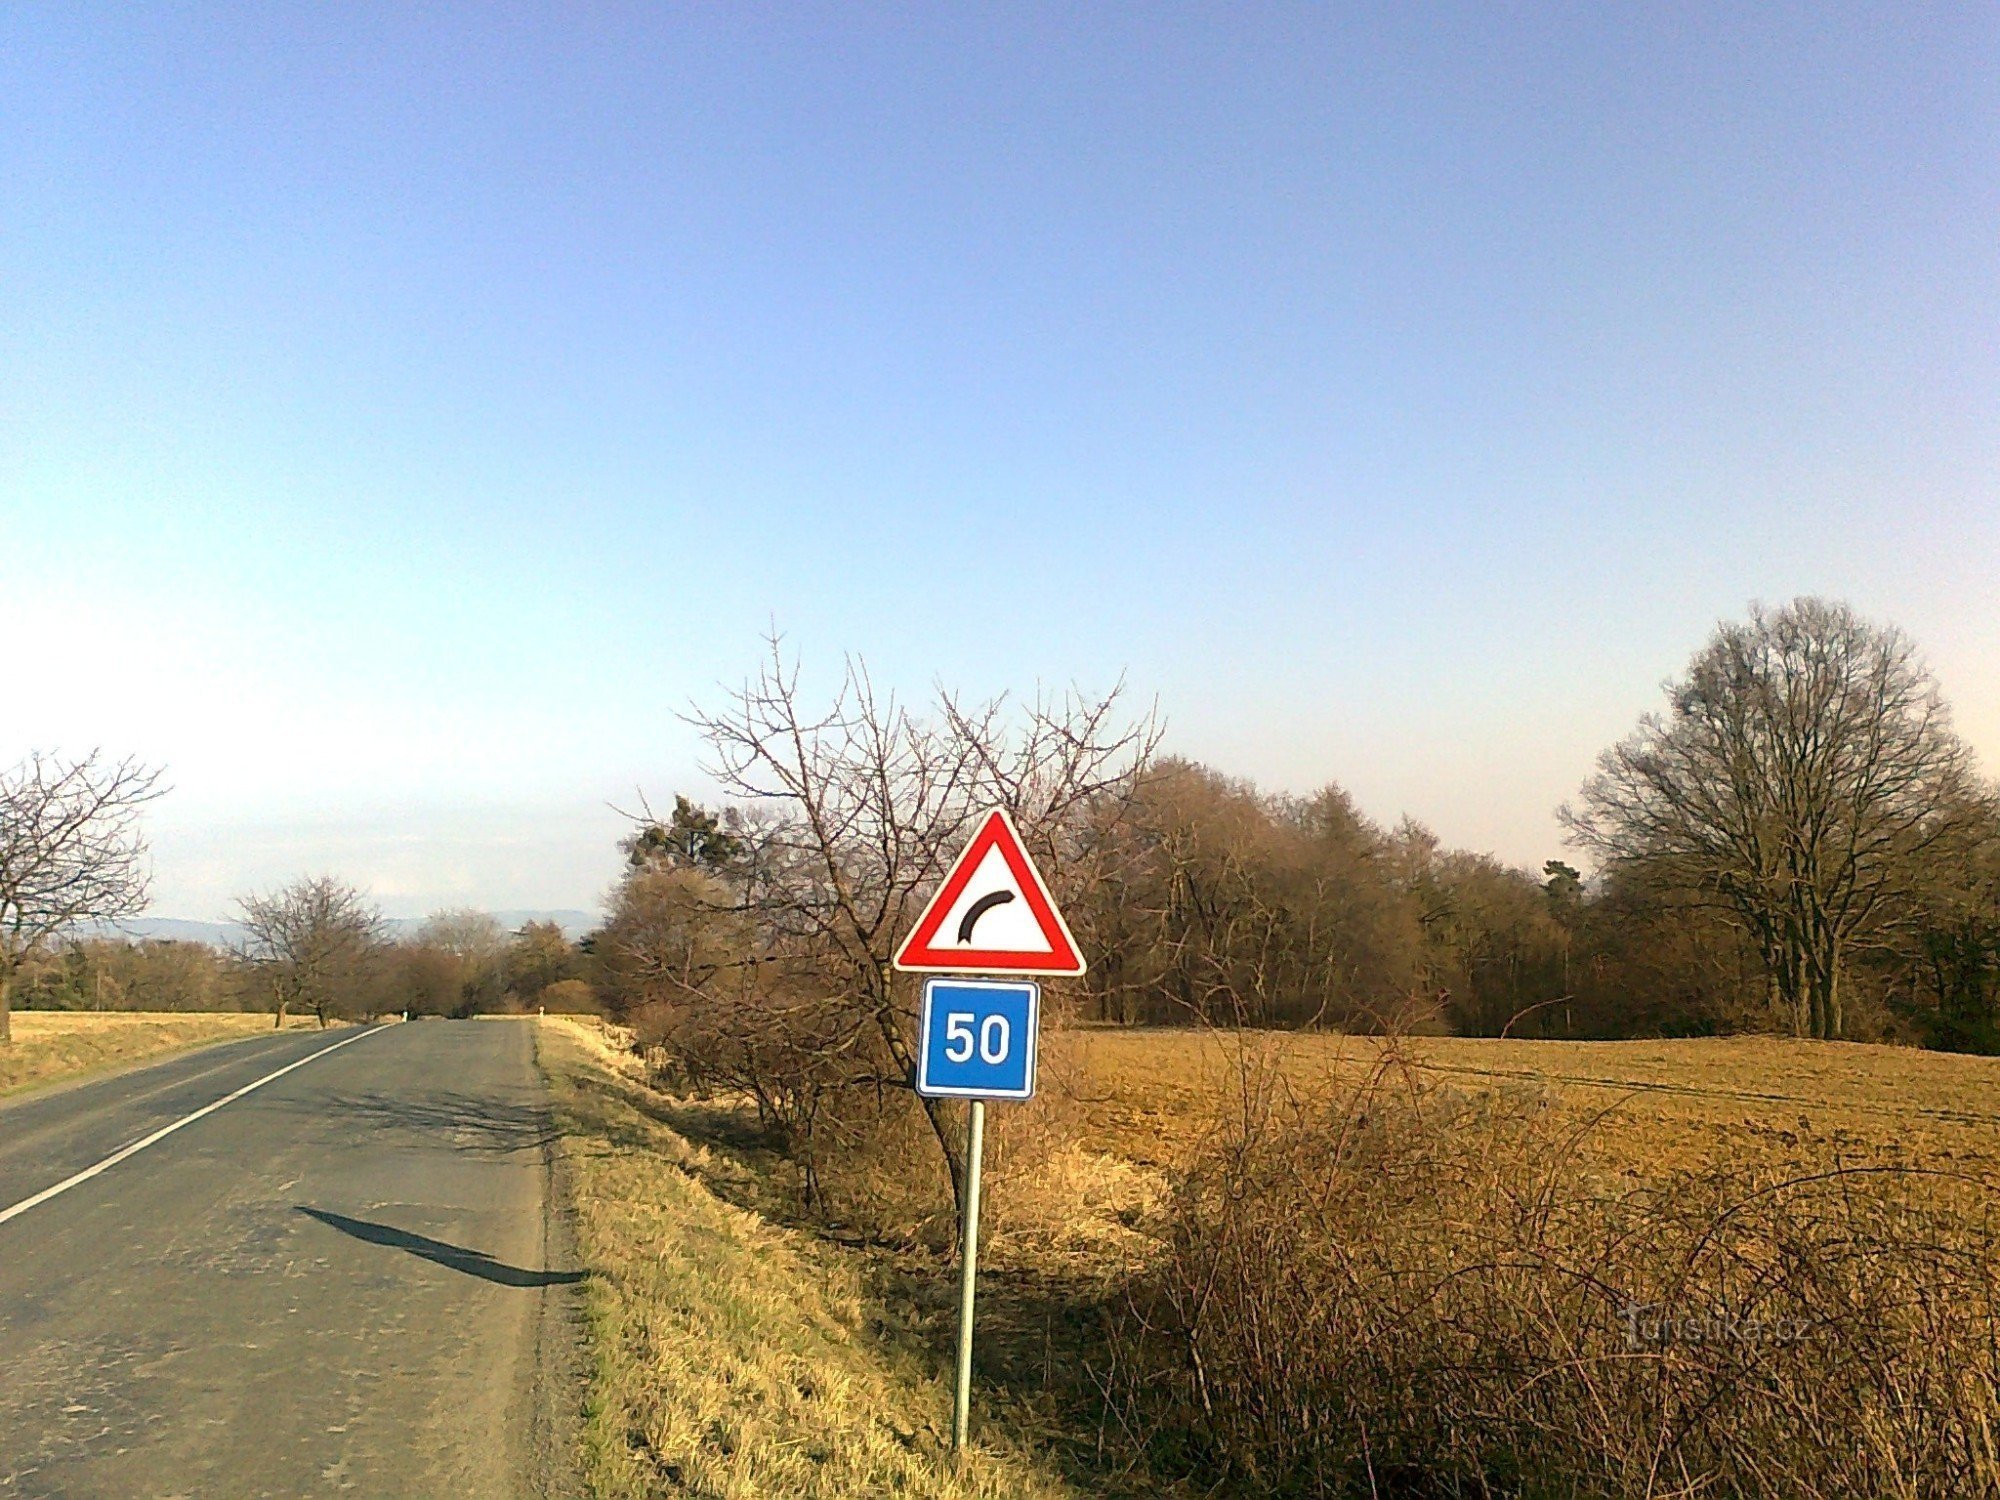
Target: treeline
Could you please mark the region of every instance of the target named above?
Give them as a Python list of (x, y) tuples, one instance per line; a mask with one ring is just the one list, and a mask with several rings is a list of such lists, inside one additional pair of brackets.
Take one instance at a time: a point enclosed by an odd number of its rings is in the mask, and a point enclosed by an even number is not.
[(270, 1009), (268, 997), (252, 971), (205, 942), (90, 938), (35, 950), (24, 961), (16, 990), (16, 1003), (28, 1009), (74, 1011), (103, 1010), (143, 1010), (168, 1012), (253, 1011)]
[[(409, 936), (389, 937), (365, 910), (361, 924), (341, 931), (323, 918), (303, 917), (278, 947), (253, 939), (237, 950), (178, 940), (89, 938), (39, 948), (25, 959), (15, 989), (16, 1004), (43, 1010), (276, 1011), (279, 1007), (331, 1021), (394, 1013), (456, 1017), (538, 1010), (586, 1012), (596, 1009), (590, 955), (553, 922), (531, 922), (511, 932), (483, 912), (440, 911)], [(326, 882), (301, 882), (272, 898), (289, 901), (295, 914), (310, 911), (297, 892)]]
[[(2000, 1052), (2000, 801), (1954, 732), (1939, 689), (1903, 634), (1816, 599), (1721, 626), (1654, 714), (1605, 754), (1563, 817), (1573, 851), (1531, 872), (1443, 844), (1420, 824), (1376, 825), (1335, 785), (1307, 797), (1274, 795), (1197, 763), (1158, 757), (1158, 725), (1121, 718), (1120, 696), (971, 704), (945, 692), (924, 716), (878, 697), (858, 667), (823, 713), (802, 707), (795, 671), (776, 659), (738, 697), (699, 720), (729, 807), (713, 812), (681, 798), (671, 816), (642, 822), (604, 929), (573, 945), (552, 927), (507, 933), (479, 913), (441, 913), (414, 937), (392, 942), (358, 890), (325, 877), (240, 903), (250, 940), (234, 955), (178, 944), (61, 943), (62, 924), (134, 905), (138, 844), (127, 836), (75, 851), (70, 864), (106, 888), (85, 904), (0, 881), (0, 997), (35, 1006), (271, 1007), (334, 1015), (389, 1009), (452, 1015), (552, 1004), (683, 1026), (705, 1016), (716, 1046), (686, 1049), (712, 1061), (744, 1051), (838, 1055), (848, 1082), (909, 1077), (911, 989), (888, 972), (887, 953), (983, 805), (1008, 806), (1051, 876), (1093, 967), (1056, 999), (1097, 1020), (1595, 1038), (1767, 1031)], [(69, 869), (38, 846), (40, 827), (125, 826), (154, 789), (149, 773), (86, 762), (31, 762), (6, 780), (4, 841), (36, 853), (6, 867)]]
[[(1407, 819), (1391, 829), (1371, 823), (1336, 786), (1308, 798), (1274, 795), (1195, 763), (1166, 760), (1141, 782), (1116, 833), (1111, 881), (1072, 897), (1071, 920), (1090, 932), (1093, 969), (1085, 981), (1087, 1014), (1109, 1021), (1264, 1025), (1586, 1039), (1794, 1030), (1795, 1018), (1771, 981), (1753, 931), (1727, 906), (1646, 861), (1613, 868), (1587, 882), (1575, 866), (1552, 858), (1536, 873), (1443, 845), (1427, 828)], [(1843, 1036), (1982, 1052), (2000, 1051), (2000, 819), (1980, 805), (1953, 843), (1912, 861), (1844, 962)]]
[[(911, 997), (886, 973), (886, 951), (982, 799), (1010, 807), (1051, 872), (1092, 969), (1063, 999), (1098, 1020), (1594, 1039), (1763, 1031), (2000, 1052), (2000, 802), (1953, 731), (1942, 696), (1905, 637), (1837, 605), (1807, 598), (1720, 629), (1655, 714), (1608, 751), (1562, 819), (1593, 872), (1553, 857), (1533, 872), (1443, 844), (1420, 824), (1376, 825), (1335, 785), (1307, 797), (1272, 795), (1206, 766), (1153, 755), (1154, 727), (1114, 723), (1116, 697), (1010, 714), (999, 702), (969, 709), (946, 695), (928, 720), (874, 700), (858, 674), (824, 720), (805, 713), (781, 663), (703, 725), (736, 808), (714, 813), (686, 800), (636, 834), (598, 962), (601, 996), (614, 1014), (728, 1017), (700, 1058), (742, 1051), (731, 1036), (764, 1036), (763, 1052), (852, 1046), (867, 1027), (833, 1023), (827, 1009), (908, 1018)], [(884, 1023), (867, 1067), (901, 1076), (908, 1038)]]
[[(1068, 893), (1064, 911), (1089, 948), (1093, 965), (1072, 1000), (1085, 1018), (1132, 1024), (1245, 1025), (1564, 1039), (1619, 1039), (1792, 1030), (1793, 1018), (1774, 995), (1753, 940), (1725, 912), (1637, 868), (1586, 881), (1574, 865), (1552, 859), (1537, 873), (1443, 844), (1411, 819), (1386, 829), (1363, 817), (1335, 786), (1308, 798), (1261, 793), (1250, 783), (1188, 761), (1168, 759), (1153, 765), (1095, 861), (1104, 878)], [(1967, 848), (1927, 864), (1915, 889), (1851, 961), (1844, 1036), (1993, 1054), (2000, 1039), (2000, 821)], [(677, 1000), (727, 966), (748, 941), (725, 890), (729, 864), (749, 862), (747, 834), (727, 835), (722, 853), (688, 853), (687, 829), (723, 828), (723, 816), (683, 800), (670, 823), (653, 825), (630, 845), (633, 857), (591, 971), (610, 1012), (626, 1019)]]

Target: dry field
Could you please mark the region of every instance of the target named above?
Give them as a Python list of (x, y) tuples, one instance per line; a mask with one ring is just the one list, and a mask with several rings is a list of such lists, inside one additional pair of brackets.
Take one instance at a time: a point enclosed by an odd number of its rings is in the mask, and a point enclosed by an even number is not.
[[(1415, 1037), (1395, 1043), (1395, 1052), (1423, 1080), (1471, 1090), (1533, 1091), (1590, 1128), (1580, 1147), (1629, 1176), (1749, 1157), (1790, 1158), (1813, 1146), (1910, 1162), (2000, 1169), (2000, 1059), (1965, 1057), (1884, 1046), (1745, 1037), (1664, 1041), (1580, 1042)], [(1069, 1034), (1056, 1049), (1061, 1071), (1046, 1081), (1068, 1095), (1096, 1149), (1139, 1163), (1169, 1166), (1215, 1122), (1217, 1102), (1237, 1090), (1244, 1063), (1269, 1068), (1304, 1090), (1364, 1077), (1382, 1061), (1386, 1044), (1372, 1039), (1320, 1035), (1086, 1028)]]
[[(1040, 1097), (989, 1111), (988, 1235), (983, 1260), (979, 1407), (985, 1466), (950, 1475), (936, 1443), (945, 1407), (954, 1287), (937, 1228), (888, 1190), (896, 1155), (857, 1163), (843, 1201), (884, 1207), (827, 1227), (798, 1214), (790, 1166), (757, 1144), (746, 1109), (727, 1100), (675, 1100), (650, 1090), (599, 1028), (544, 1022), (566, 1094), (598, 1353), (593, 1462), (599, 1495), (1090, 1494), (1107, 1496), (1371, 1492), (1374, 1475), (1271, 1483), (1182, 1478), (1215, 1461), (1161, 1449), (1141, 1395), (1117, 1394), (1133, 1285), (1171, 1286), (1174, 1258), (1202, 1252), (1207, 1225), (1180, 1186), (1228, 1157), (1229, 1142), (1304, 1100), (1295, 1122), (1373, 1082), (1380, 1095), (1455, 1101), (1479, 1130), (1523, 1146), (1585, 1206), (1567, 1227), (1513, 1225), (1510, 1249), (1580, 1251), (1600, 1227), (1593, 1202), (1641, 1203), (1654, 1184), (1667, 1185), (1660, 1231), (1703, 1237), (1702, 1223), (1675, 1217), (1680, 1184), (1712, 1179), (1721, 1191), (1850, 1166), (1939, 1212), (1991, 1221), (2000, 1172), (2000, 1061), (1767, 1038), (1600, 1044), (1423, 1038), (1392, 1045), (1364, 1038), (1079, 1028), (1046, 1037)], [(1417, 1214), (1372, 1249), (1429, 1260), (1452, 1284), (1488, 1245), (1482, 1202), (1503, 1216), (1518, 1205), (1444, 1190), (1433, 1207), (1459, 1222), (1431, 1245), (1424, 1205), (1376, 1199), (1370, 1168), (1346, 1181), (1360, 1219), (1301, 1241), (1295, 1187), (1263, 1183), (1265, 1222), (1238, 1228), (1288, 1257), (1366, 1234), (1379, 1208)], [(1871, 1478), (1902, 1463), (1930, 1397), (1914, 1396), (1916, 1417), (1891, 1411), (1844, 1479), (1789, 1481), (1812, 1462), (1813, 1423), (1845, 1418), (1812, 1406), (1845, 1365), (1822, 1368), (1798, 1367), (1803, 1407), (1744, 1437), (1782, 1436), (1761, 1494), (1926, 1494)], [(1802, 1283), (1731, 1268), (1707, 1290), (1719, 1297), (1868, 1298), (1888, 1283), (1863, 1265), (1849, 1281), (1844, 1228), (1864, 1221), (1778, 1217), (1755, 1231), (1798, 1232)], [(1548, 1332), (1605, 1320), (1605, 1308), (1578, 1302), (1544, 1309), (1540, 1272), (1478, 1282), (1481, 1304), (1461, 1307), (1476, 1363), (1485, 1363), (1483, 1328), (1516, 1324), (1514, 1350), (1536, 1359)], [(1619, 1417), (1580, 1437), (1600, 1477), (1578, 1493), (1722, 1493), (1711, 1485), (1610, 1473), (1652, 1416)], [(1739, 1379), (1702, 1352), (1668, 1351), (1652, 1369), (1691, 1382)], [(1405, 1164), (1434, 1196), (1456, 1146), (1439, 1136)], [(1338, 1320), (1385, 1313), (1364, 1297), (1344, 1308), (1298, 1305), (1344, 1337), (1367, 1332)], [(1974, 1392), (1973, 1458), (1984, 1477), (1953, 1492), (1989, 1494), (1996, 1472)], [(1483, 1396), (1445, 1359), (1438, 1409), (1463, 1395), (1475, 1427)], [(1666, 1249), (1603, 1264), (1644, 1280), (1674, 1270)], [(1589, 1360), (1623, 1381), (1614, 1318)], [(1951, 1355), (1921, 1378), (1987, 1380)], [(1251, 1284), (1243, 1316), (1288, 1315)], [(1326, 1391), (1324, 1369), (1289, 1369), (1301, 1392)], [(1284, 1436), (1257, 1432), (1242, 1451), (1282, 1454)], [(1963, 1285), (1985, 1298), (1991, 1274), (1973, 1264)], [(1900, 1380), (1915, 1367), (1890, 1349), (1884, 1379)], [(1394, 1355), (1378, 1377), (1385, 1390), (1409, 1373)], [(1703, 1451), (1716, 1462), (1757, 1464), (1757, 1456)], [(1890, 1209), (1885, 1233), (1901, 1235), (1908, 1215)], [(1759, 1367), (1784, 1379), (1786, 1353)]]
[(1377, 1039), (1316, 1034), (1082, 1027), (1045, 1037), (1038, 1099), (989, 1109), (988, 1262), (1090, 1277), (1128, 1272), (1153, 1252), (1159, 1206), (1187, 1165), (1286, 1090), (1303, 1099), (1338, 1097), (1373, 1077), (1379, 1087), (1461, 1091), (1551, 1111), (1548, 1133), (1572, 1140), (1578, 1172), (1611, 1191), (1708, 1169), (1815, 1170), (1828, 1164), (1937, 1170), (2000, 1182), (2000, 1061), (1899, 1048), (1758, 1037), (1599, 1043), (1446, 1038)]
[[(13, 1043), (0, 1050), (0, 1094), (163, 1056), (213, 1042), (256, 1035), (272, 1029), (272, 1016), (258, 1013), (16, 1012), (11, 1017)], [(312, 1023), (307, 1019), (287, 1021), (292, 1026)]]

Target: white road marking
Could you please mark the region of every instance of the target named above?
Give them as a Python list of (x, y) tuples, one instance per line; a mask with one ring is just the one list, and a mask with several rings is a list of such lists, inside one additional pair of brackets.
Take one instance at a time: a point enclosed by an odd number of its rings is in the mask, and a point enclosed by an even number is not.
[(0, 1211), (0, 1225), (97, 1176), (187, 1125), (193, 1123), (294, 1070), (382, 1029), (378, 1026), (371, 1026), (351, 1036), (310, 1053), (151, 1133), (64, 1180)]

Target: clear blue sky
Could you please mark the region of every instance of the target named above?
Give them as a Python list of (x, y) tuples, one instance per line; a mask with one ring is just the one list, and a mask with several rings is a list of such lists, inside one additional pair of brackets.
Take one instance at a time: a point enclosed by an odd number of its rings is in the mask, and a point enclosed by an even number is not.
[(1990, 767), (2000, 740), (2000, 8), (1960, 6), (465, 7), (10, 5), (0, 15), (0, 627), (11, 649), (0, 754), (99, 743), (166, 763), (176, 789), (152, 817), (159, 913), (214, 917), (244, 888), (327, 868), (367, 884), (389, 909), (593, 905), (615, 874), (613, 800), (701, 787), (679, 709), (750, 667), (773, 618), (824, 682), (850, 650), (903, 689), (1130, 683), (1168, 717), (1171, 747), (1277, 789), (1343, 782), (1367, 810), (1527, 864), (1561, 852), (1552, 811), (1723, 617), (1806, 590), (1840, 596), (1918, 636)]

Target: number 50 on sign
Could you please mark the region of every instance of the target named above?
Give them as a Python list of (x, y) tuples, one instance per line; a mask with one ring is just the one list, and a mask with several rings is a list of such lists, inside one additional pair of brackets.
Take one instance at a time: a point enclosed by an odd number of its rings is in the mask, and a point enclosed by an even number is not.
[(917, 1091), (925, 1096), (985, 1099), (1026, 1099), (1034, 1095), (1039, 986), (1034, 982), (932, 979), (925, 982), (922, 999)]

